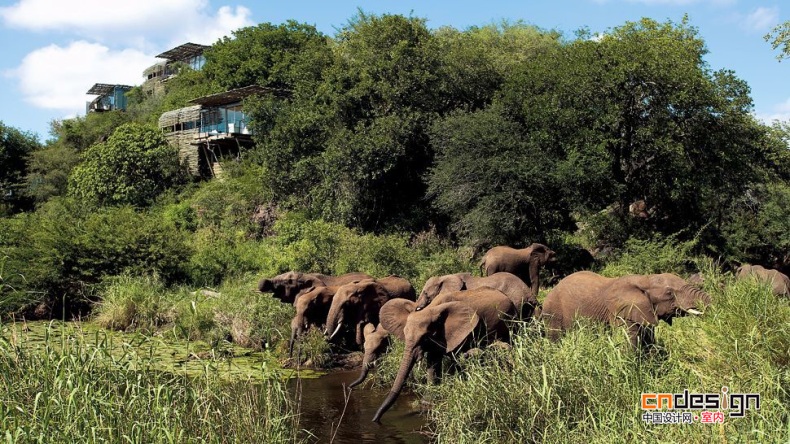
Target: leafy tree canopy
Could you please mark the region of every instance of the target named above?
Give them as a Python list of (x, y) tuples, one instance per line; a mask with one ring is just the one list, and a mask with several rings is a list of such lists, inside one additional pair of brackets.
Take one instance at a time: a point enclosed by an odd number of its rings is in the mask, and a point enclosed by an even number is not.
[(159, 129), (134, 123), (121, 125), (105, 142), (95, 144), (84, 153), (82, 163), (73, 170), (69, 179), (70, 191), (73, 195), (101, 205), (113, 205), (126, 204), (140, 206), (149, 205), (157, 195), (180, 180), (180, 171), (176, 149), (167, 144)]
[(14, 212), (26, 208), (27, 200), (24, 191), (24, 177), (27, 173), (29, 166), (29, 156), (41, 146), (36, 136), (5, 125), (0, 121), (0, 214), (7, 211)]

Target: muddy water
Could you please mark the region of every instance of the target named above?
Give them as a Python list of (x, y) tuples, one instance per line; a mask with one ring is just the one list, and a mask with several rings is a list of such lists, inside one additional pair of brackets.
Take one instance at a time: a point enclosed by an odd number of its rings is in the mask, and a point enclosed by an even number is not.
[(313, 435), (309, 442), (347, 444), (372, 443), (398, 443), (405, 444), (429, 442), (427, 436), (419, 431), (425, 428), (425, 417), (420, 412), (420, 405), (418, 399), (409, 393), (403, 392), (391, 409), (382, 418), (380, 425), (370, 421), (387, 394), (389, 388), (371, 388), (364, 384), (349, 391), (347, 405), (344, 396), (344, 387), (356, 379), (359, 370), (350, 371), (334, 372), (318, 378), (310, 379), (292, 379), (289, 383), (289, 388), (300, 403), (300, 427), (306, 430)]

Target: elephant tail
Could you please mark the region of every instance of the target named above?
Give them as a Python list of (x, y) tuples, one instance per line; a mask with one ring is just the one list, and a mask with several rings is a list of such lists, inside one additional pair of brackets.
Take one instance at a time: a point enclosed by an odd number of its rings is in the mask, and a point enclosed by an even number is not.
[(485, 277), (486, 275), (485, 269), (486, 263), (486, 256), (483, 256), (478, 265), (479, 270), (480, 268), (481, 276)]

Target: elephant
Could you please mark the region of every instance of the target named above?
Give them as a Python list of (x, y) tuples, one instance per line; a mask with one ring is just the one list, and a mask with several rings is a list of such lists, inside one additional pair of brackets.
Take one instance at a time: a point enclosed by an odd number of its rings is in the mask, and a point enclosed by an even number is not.
[(344, 325), (352, 326), (355, 330), (355, 340), (358, 345), (363, 345), (363, 328), (365, 324), (370, 323), (379, 324), (379, 310), (389, 299), (402, 298), (412, 301), (416, 300), (416, 293), (413, 287), (406, 279), (393, 275), (378, 280), (370, 279), (354, 282), (341, 286), (334, 295), (326, 321), (325, 334), (329, 340), (335, 337)]
[(449, 292), (474, 289), (486, 286), (500, 291), (506, 295), (516, 307), (522, 319), (529, 319), (534, 313), (539, 304), (535, 296), (525, 282), (515, 275), (508, 272), (499, 272), (483, 277), (476, 277), (468, 273), (461, 273), (432, 277), (427, 280), (417, 300), (416, 307), (417, 312), (432, 302), (436, 296)]
[(738, 279), (744, 279), (753, 276), (760, 280), (767, 281), (771, 284), (773, 293), (778, 296), (790, 296), (790, 278), (786, 275), (775, 269), (768, 269), (758, 265), (753, 265), (745, 264), (738, 268), (736, 275)]
[[(360, 376), (347, 387), (352, 388), (364, 382), (374, 362), (385, 350), (389, 343), (390, 333), (402, 340), (403, 340), (403, 332), (390, 332), (386, 330), (382, 324), (375, 325), (371, 323), (367, 323), (363, 329), (364, 341), (364, 354)], [(392, 299), (382, 306), (380, 314), (388, 309), (390, 305), (395, 304), (402, 303), (409, 312), (414, 311), (414, 303), (406, 299)]]
[(298, 297), (294, 304), (295, 310), (295, 315), (291, 323), (291, 335), (289, 343), (289, 356), (292, 356), (293, 346), (296, 340), (300, 336), (312, 326), (320, 328), (324, 326), (334, 296), (339, 287), (331, 287), (319, 286), (306, 289), (303, 294)]
[(372, 277), (367, 274), (359, 272), (345, 274), (338, 276), (331, 276), (314, 273), (304, 273), (291, 271), (271, 278), (265, 278), (259, 281), (257, 290), (262, 293), (273, 292), (273, 297), (278, 299), (284, 303), (295, 303), (296, 299), (307, 289), (316, 286), (331, 286), (338, 287), (347, 283), (364, 279), (371, 279)]
[(375, 414), (373, 421), (380, 422), (380, 418), (392, 405), (398, 397), (413, 366), (425, 354), (428, 371), (428, 383), (438, 382), (443, 356), (468, 349), (474, 345), (489, 343), (495, 340), (509, 341), (510, 337), (506, 322), (516, 314), (516, 308), (510, 299), (500, 291), (485, 286), (474, 290), (446, 293), (436, 298), (433, 303), (419, 311), (408, 312), (409, 303), (403, 302), (394, 303), (381, 313), (381, 323), (387, 331), (394, 332), (402, 331), (405, 343), (404, 351), (396, 378), (389, 393)]
[(698, 315), (703, 313), (698, 310), (711, 303), (711, 297), (706, 293), (677, 275), (672, 274), (630, 275), (617, 278), (608, 278), (589, 271), (580, 271), (572, 274), (560, 281), (549, 293), (544, 301), (542, 309), (542, 317), (546, 321), (548, 337), (553, 340), (558, 339), (560, 334), (573, 326), (575, 317), (584, 317), (607, 323), (614, 326), (623, 325), (627, 327), (631, 345), (636, 349), (654, 342), (653, 328), (661, 319), (671, 325), (673, 317), (687, 314)]
[(482, 272), (486, 277), (498, 272), (509, 272), (519, 277), (529, 286), (533, 297), (537, 297), (540, 285), (539, 277), (540, 267), (552, 262), (556, 261), (556, 253), (545, 245), (533, 242), (528, 248), (516, 249), (506, 246), (496, 246), (487, 251), (479, 264)]

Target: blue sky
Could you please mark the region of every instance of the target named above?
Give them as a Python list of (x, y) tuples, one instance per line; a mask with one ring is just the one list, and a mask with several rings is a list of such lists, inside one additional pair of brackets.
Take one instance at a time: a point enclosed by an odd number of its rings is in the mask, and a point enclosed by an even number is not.
[(323, 32), (331, 36), (361, 9), (367, 13), (394, 13), (426, 18), (429, 27), (452, 26), (459, 29), (506, 20), (521, 20), (545, 29), (558, 29), (571, 38), (575, 30), (585, 26), (596, 33), (645, 17), (680, 22), (684, 14), (688, 14), (692, 25), (698, 28), (710, 51), (706, 59), (712, 69), (731, 69), (750, 85), (756, 116), (766, 122), (790, 120), (790, 60), (780, 63), (774, 58), (777, 54), (762, 37), (774, 26), (790, 19), (790, 4), (773, 1), (749, 0), (631, 0), (473, 1), (359, 0), (355, 1), (297, 0), (281, 1), (215, 0), (0, 0), (0, 38), (3, 56), (0, 60), (0, 121), (22, 130), (38, 133), (42, 141), (49, 138), (49, 121), (84, 114), (85, 102), (94, 97), (84, 94), (94, 83), (141, 84), (143, 70), (157, 61), (155, 55), (187, 41), (208, 44), (240, 27), (266, 22), (278, 24), (290, 19), (314, 25)]

